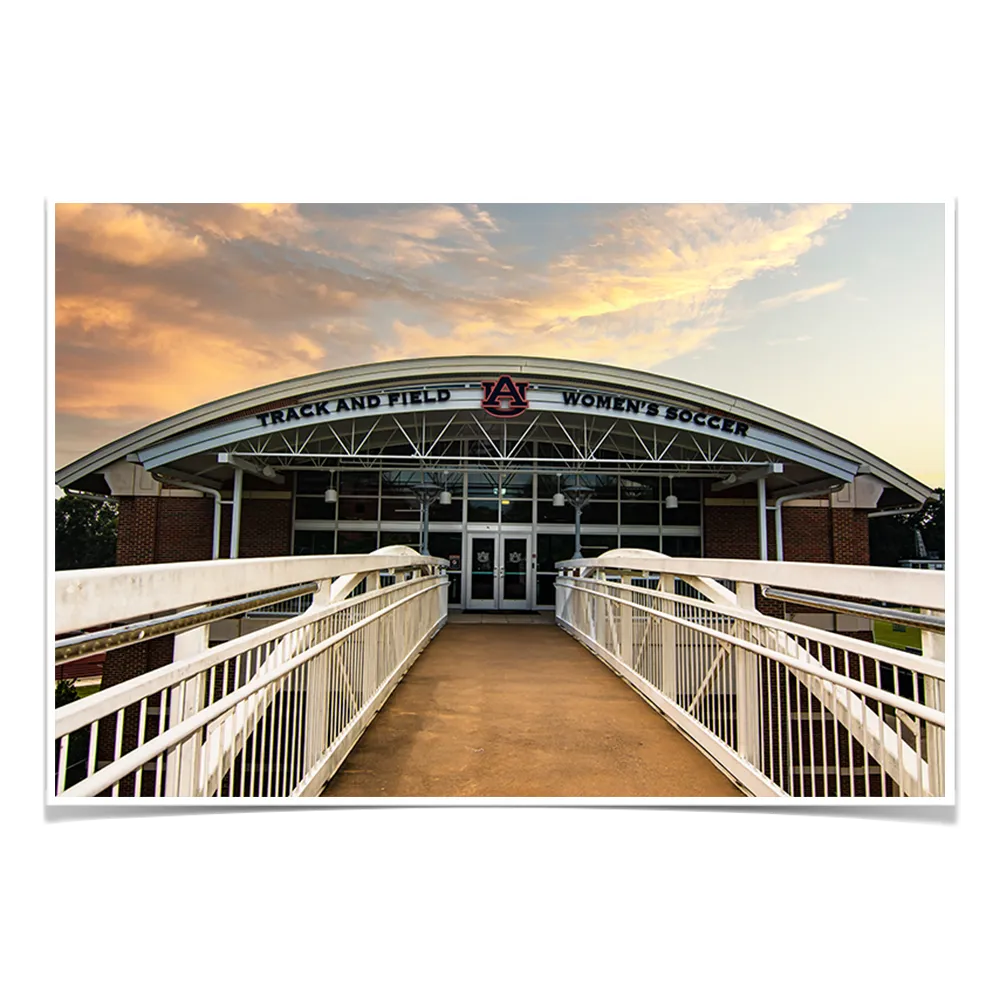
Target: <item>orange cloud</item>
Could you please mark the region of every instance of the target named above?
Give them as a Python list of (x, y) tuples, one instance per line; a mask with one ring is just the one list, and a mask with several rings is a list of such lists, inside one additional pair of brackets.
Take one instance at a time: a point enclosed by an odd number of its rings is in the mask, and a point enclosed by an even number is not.
[(114, 262), (137, 267), (166, 264), (205, 256), (208, 247), (199, 235), (189, 235), (163, 218), (133, 207), (110, 204), (79, 205), (75, 204), (60, 204), (55, 207), (56, 243), (76, 248)]

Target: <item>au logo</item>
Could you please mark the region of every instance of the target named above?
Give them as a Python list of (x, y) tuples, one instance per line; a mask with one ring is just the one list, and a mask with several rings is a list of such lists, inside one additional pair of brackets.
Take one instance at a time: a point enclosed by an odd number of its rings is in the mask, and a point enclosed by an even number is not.
[(502, 418), (516, 417), (526, 411), (529, 406), (526, 395), (528, 382), (516, 382), (508, 375), (501, 375), (498, 380), (490, 382), (482, 381), (483, 395), (481, 406), (486, 412), (494, 416)]

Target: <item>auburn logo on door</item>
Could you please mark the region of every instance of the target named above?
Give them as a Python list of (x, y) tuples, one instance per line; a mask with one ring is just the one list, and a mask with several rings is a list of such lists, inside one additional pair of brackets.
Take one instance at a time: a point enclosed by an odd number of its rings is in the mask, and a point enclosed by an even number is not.
[(495, 381), (482, 381), (483, 397), (481, 401), (482, 408), (491, 415), (502, 418), (516, 417), (525, 412), (529, 407), (526, 394), (529, 382), (515, 382), (510, 375), (502, 375)]

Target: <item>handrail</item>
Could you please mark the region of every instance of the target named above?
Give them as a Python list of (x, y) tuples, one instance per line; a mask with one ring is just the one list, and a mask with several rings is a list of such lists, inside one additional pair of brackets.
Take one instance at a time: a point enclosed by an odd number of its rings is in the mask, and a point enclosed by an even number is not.
[(318, 581), (308, 584), (274, 590), (250, 597), (222, 603), (207, 608), (196, 608), (157, 618), (123, 625), (88, 634), (85, 638), (75, 635), (55, 641), (55, 663), (62, 663), (94, 653), (143, 642), (155, 637), (172, 634), (305, 594), (316, 593), (319, 588)]
[[(633, 601), (608, 593), (601, 596), (621, 605), (637, 609), (651, 616), (678, 624), (687, 629), (717, 638), (721, 641), (782, 664), (796, 670), (822, 679), (858, 694), (875, 698), (887, 705), (904, 711), (942, 728), (947, 718), (944, 713), (908, 699), (822, 667), (818, 667), (806, 661), (734, 636), (721, 636), (715, 630)], [(560, 583), (570, 589), (590, 591), (571, 578), (563, 578)]]
[(762, 597), (786, 601), (827, 610), (838, 611), (881, 620), (909, 625), (925, 630), (945, 633), (945, 616), (935, 616), (879, 607), (774, 588), (764, 585), (761, 589)]
[(120, 781), (148, 761), (176, 746), (213, 721), (223, 716), (249, 697), (269, 686), (280, 683), (295, 669), (402, 606), (432, 590), (448, 586), (445, 580), (433, 579), (425, 590), (403, 597), (287, 660), (278, 670), (258, 677), (117, 759), (63, 792), (60, 798), (80, 798), (92, 796)]

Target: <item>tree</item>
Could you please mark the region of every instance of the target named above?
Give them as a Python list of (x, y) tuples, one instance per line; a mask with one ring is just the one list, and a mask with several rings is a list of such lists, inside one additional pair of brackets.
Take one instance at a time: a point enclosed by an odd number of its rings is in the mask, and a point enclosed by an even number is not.
[(869, 521), (870, 557), (872, 565), (898, 566), (900, 561), (919, 557), (915, 531), (919, 530), (928, 555), (932, 558), (945, 558), (945, 489), (939, 489), (940, 500), (928, 500), (919, 512), (874, 518)]
[(100, 499), (67, 494), (55, 501), (55, 570), (96, 568), (115, 565), (116, 558), (118, 503), (114, 498)]

